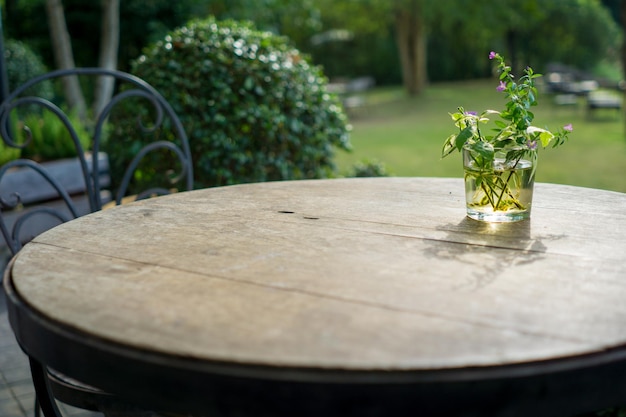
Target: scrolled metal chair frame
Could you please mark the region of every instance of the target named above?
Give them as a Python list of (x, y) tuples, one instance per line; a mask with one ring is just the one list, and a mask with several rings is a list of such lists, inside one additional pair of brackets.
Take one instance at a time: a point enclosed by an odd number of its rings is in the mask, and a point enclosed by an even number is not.
[[(0, 136), (6, 145), (13, 148), (25, 148), (32, 140), (30, 129), (25, 126), (26, 140), (19, 144), (11, 129), (11, 113), (24, 106), (36, 106), (55, 115), (61, 122), (71, 137), (79, 163), (90, 213), (103, 209), (102, 191), (99, 179), (100, 170), (98, 157), (92, 158), (91, 168), (77, 132), (68, 116), (59, 106), (44, 98), (26, 94), (30, 88), (45, 81), (75, 76), (113, 77), (116, 83), (126, 83), (131, 89), (118, 90), (94, 119), (93, 135), (91, 139), (91, 153), (97, 156), (101, 150), (104, 128), (113, 110), (122, 102), (133, 97), (145, 99), (153, 111), (151, 125), (147, 126), (137, 117), (137, 129), (143, 134), (156, 132), (168, 118), (171, 123), (170, 129), (180, 144), (163, 140), (157, 140), (146, 145), (137, 152), (126, 168), (114, 198), (115, 204), (120, 204), (128, 192), (134, 174), (143, 158), (155, 151), (165, 149), (173, 155), (172, 159), (180, 164), (180, 170), (170, 181), (183, 190), (191, 190), (193, 186), (193, 172), (191, 154), (187, 136), (180, 120), (171, 106), (156, 89), (141, 79), (128, 73), (100, 68), (77, 68), (50, 72), (32, 79), (15, 89), (0, 105)], [(4, 215), (22, 204), (22, 197), (18, 191), (5, 192), (0, 188), (0, 231), (5, 240), (12, 255), (16, 254), (24, 243), (20, 233), (22, 228), (33, 216), (42, 214), (54, 217), (61, 223), (81, 216), (72, 198), (63, 185), (46, 170), (42, 164), (28, 159), (16, 159), (0, 167), (0, 187), (6, 174), (17, 169), (27, 169), (33, 172), (53, 189), (66, 212), (45, 206), (37, 207), (17, 218), (12, 227), (8, 227)], [(57, 377), (35, 358), (29, 356), (31, 371), (37, 397), (35, 411), (38, 416), (40, 407), (46, 417), (61, 417), (55, 401), (53, 382)], [(85, 408), (93, 407), (94, 403), (110, 402), (111, 396), (99, 390), (77, 385), (75, 389), (77, 401), (85, 401)], [(169, 188), (155, 187), (136, 193), (136, 199), (170, 193)], [(62, 392), (72, 392), (74, 388), (71, 383), (59, 381)]]
[[(143, 80), (129, 73), (101, 68), (75, 68), (71, 69), (53, 71), (31, 79), (13, 91), (0, 106), (0, 135), (7, 146), (14, 148), (25, 148), (33, 140), (29, 134), (30, 128), (25, 127), (27, 138), (25, 142), (19, 144), (11, 129), (10, 119), (12, 112), (25, 106), (37, 106), (54, 114), (62, 124), (71, 137), (80, 165), (90, 212), (101, 210), (103, 206), (101, 185), (98, 177), (100, 170), (98, 158), (93, 158), (90, 170), (85, 150), (82, 146), (77, 132), (68, 116), (59, 106), (44, 98), (26, 94), (30, 88), (45, 81), (77, 76), (114, 77), (116, 83), (125, 83), (133, 88), (116, 92), (97, 116), (95, 115), (91, 151), (95, 156), (100, 152), (104, 128), (113, 110), (122, 102), (131, 98), (143, 98), (154, 111), (152, 126), (146, 126), (138, 115), (137, 120), (137, 129), (143, 134), (156, 132), (168, 118), (171, 123), (171, 129), (181, 144), (161, 140), (150, 143), (139, 150), (127, 167), (120, 181), (114, 200), (116, 204), (121, 204), (123, 198), (127, 193), (134, 174), (143, 158), (155, 151), (164, 149), (170, 151), (180, 163), (180, 172), (171, 179), (173, 183), (180, 184), (182, 189), (189, 190), (193, 189), (193, 169), (188, 139), (181, 122), (171, 106), (156, 89)], [(76, 208), (70, 196), (64, 191), (62, 186), (38, 163), (30, 160), (17, 159), (0, 168), (0, 181), (7, 172), (16, 168), (25, 168), (33, 170), (56, 191), (73, 218), (78, 217)], [(20, 234), (24, 221), (17, 221), (11, 231), (3, 219), (3, 212), (13, 209), (22, 203), (20, 193), (13, 193), (10, 199), (0, 191), (0, 231), (7, 243), (12, 254), (17, 253), (23, 244)], [(60, 222), (69, 220), (66, 214), (58, 210), (42, 207), (33, 209), (36, 213), (49, 215), (58, 218)], [(137, 199), (169, 193), (169, 188), (158, 187), (140, 191), (136, 195)]]

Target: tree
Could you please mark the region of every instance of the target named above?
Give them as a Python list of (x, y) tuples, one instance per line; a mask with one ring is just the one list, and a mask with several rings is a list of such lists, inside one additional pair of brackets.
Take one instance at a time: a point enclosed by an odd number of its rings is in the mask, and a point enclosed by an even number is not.
[[(205, 16), (208, 12), (208, 5), (220, 0), (181, 0), (177, 1), (165, 0), (125, 0), (119, 3), (119, 13), (120, 37), (117, 56), (119, 69), (128, 70), (130, 61), (140, 55), (143, 47), (161, 38), (170, 30), (183, 24), (191, 18)], [(5, 8), (4, 20), (7, 38), (27, 41), (30, 47), (43, 58), (45, 65), (51, 68), (56, 66), (49, 30), (49, 23), (46, 7), (46, 0), (4, 0)], [(62, 0), (67, 30), (71, 36), (74, 58), (77, 66), (99, 66), (99, 54), (101, 50), (101, 28), (103, 24), (102, 1)]]
[(316, 5), (322, 12), (322, 19), (329, 28), (343, 28), (358, 34), (385, 33), (390, 26), (395, 29), (395, 39), (402, 71), (403, 83), (408, 93), (412, 95), (419, 94), (426, 85), (428, 80), (427, 67), (427, 38), (429, 30), (429, 19), (437, 5), (423, 0), (375, 0), (349, 1), (317, 0)]
[[(119, 15), (119, 0), (102, 0), (102, 17), (101, 40), (99, 66), (108, 69), (117, 69), (120, 28)], [(94, 114), (99, 114), (105, 105), (110, 99), (113, 93), (114, 83), (114, 79), (110, 77), (99, 77), (96, 86), (93, 107)]]
[[(121, 69), (128, 69), (127, 63), (138, 56), (144, 46), (162, 37), (168, 30), (181, 25), (191, 17), (214, 15), (219, 19), (253, 20), (258, 28), (288, 36), (301, 51), (309, 53), (339, 76), (375, 75), (389, 83), (402, 81), (409, 93), (418, 94), (430, 80), (466, 79), (490, 74), (490, 67), (483, 57), (492, 49), (504, 53), (517, 72), (527, 64), (539, 69), (552, 60), (586, 69), (611, 52), (616, 56), (615, 24), (599, 0), (485, 0), (478, 2), (459, 0), (432, 1), (420, 0), (185, 0), (174, 2), (167, 0), (126, 0), (119, 4), (121, 38), (118, 56)], [(103, 51), (97, 29), (102, 13), (97, 3), (80, 0), (63, 0), (77, 64), (83, 66), (96, 66), (97, 56), (92, 51)], [(7, 26), (13, 38), (25, 40), (50, 63), (50, 46), (35, 35), (46, 25), (39, 19), (43, 11), (35, 8), (48, 0), (15, 1), (5, 0), (7, 7)], [(347, 40), (321, 46), (310, 43), (314, 35), (334, 32), (351, 33)], [(620, 0), (602, 0), (613, 5)]]
[[(46, 8), (50, 30), (50, 33), (56, 65), (60, 69), (70, 69), (75, 67), (74, 56), (73, 56), (71, 39), (67, 27), (63, 5), (61, 0), (46, 0)], [(63, 80), (63, 85), (69, 106), (77, 111), (80, 116), (84, 119), (86, 105), (84, 97), (82, 93), (78, 79), (75, 77), (68, 77)]]
[(612, 16), (616, 23), (621, 24), (622, 20), (621, 19), (621, 9), (624, 5), (622, 0), (601, 0), (602, 5), (607, 8)]
[[(552, 0), (548, 1), (528, 0), (521, 2), (513, 0), (489, 0), (495, 3), (489, 8), (499, 10), (494, 19), (494, 38), (503, 37), (507, 40), (506, 52), (514, 68), (519, 73), (524, 66), (531, 65), (536, 69), (551, 63), (558, 62), (586, 70), (593, 70), (598, 63), (611, 57), (615, 56), (620, 34), (610, 13), (598, 0)], [(558, 46), (553, 40), (558, 38)]]
[(424, 89), (428, 81), (427, 68), (427, 43), (426, 39), (427, 35), (426, 22), (424, 14), (424, 3), (420, 0), (396, 0), (393, 12), (395, 21), (397, 44), (400, 55), (400, 61), (402, 69), (403, 83), (405, 88), (410, 95), (417, 95)]
[(528, 35), (533, 33), (538, 24), (545, 24), (545, 10), (550, 8), (551, 2), (546, 0), (540, 5), (538, 0), (489, 0), (481, 10), (481, 14), (480, 21), (487, 22), (492, 26), (492, 31), (491, 35), (492, 39), (502, 39), (505, 46), (505, 52), (509, 63), (516, 73), (521, 73), (523, 67), (528, 64), (523, 63), (527, 57), (523, 57), (527, 51), (525, 47), (529, 43)]
[[(46, 0), (46, 8), (56, 64), (59, 69), (70, 69), (75, 67), (74, 57), (71, 38), (67, 26), (62, 0)], [(101, 0), (101, 7), (102, 19), (100, 45), (99, 66), (108, 69), (117, 69), (117, 58), (119, 43), (119, 0)], [(85, 119), (87, 109), (86, 102), (77, 77), (65, 77), (62, 82), (68, 101), (68, 106), (78, 114), (81, 119)], [(94, 115), (98, 114), (110, 99), (113, 93), (114, 81), (111, 77), (99, 77), (95, 87), (94, 98), (92, 109)]]
[(252, 21), (259, 29), (286, 36), (297, 44), (307, 41), (310, 34), (321, 29), (320, 9), (316, 4), (316, 0), (211, 0), (205, 7), (202, 14), (214, 16), (219, 20), (230, 19)]

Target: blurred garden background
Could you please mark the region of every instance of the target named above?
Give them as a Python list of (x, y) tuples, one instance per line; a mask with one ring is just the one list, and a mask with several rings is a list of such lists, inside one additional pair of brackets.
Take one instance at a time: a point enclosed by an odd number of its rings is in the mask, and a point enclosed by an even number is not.
[[(622, 102), (624, 92), (622, 54), (624, 0), (484, 0), (476, 3), (464, 0), (179, 0), (108, 0), (88, 2), (79, 0), (3, 0), (2, 21), (9, 91), (30, 76), (67, 65), (53, 27), (60, 22), (66, 30), (74, 66), (101, 66), (105, 63), (141, 76), (154, 83), (159, 73), (166, 100), (173, 100), (179, 113), (201, 108), (197, 103), (219, 103), (222, 97), (229, 110), (211, 114), (211, 105), (200, 114), (188, 114), (187, 121), (210, 117), (220, 123), (188, 127), (195, 159), (207, 167), (199, 170), (199, 185), (208, 186), (250, 181), (331, 176), (379, 175), (416, 176), (461, 176), (461, 158), (440, 159), (441, 145), (455, 129), (449, 115), (462, 105), (466, 110), (502, 109), (505, 99), (496, 92), (497, 79), (487, 55), (493, 50), (505, 56), (518, 75), (528, 65), (542, 74), (535, 125), (555, 130), (571, 122), (574, 131), (568, 144), (558, 150), (541, 150), (537, 181), (570, 184), (626, 192), (626, 128)], [(265, 48), (271, 42), (260, 36), (250, 37), (233, 28), (233, 32), (245, 38), (245, 48), (237, 43), (238, 39), (202, 39), (194, 55), (180, 45), (199, 41), (188, 29), (193, 21), (220, 23), (228, 19), (251, 22), (252, 27), (282, 39), (274, 45), (279, 61), (311, 63), (306, 73), (287, 89), (321, 91), (323, 95), (305, 94), (295, 99), (293, 118), (273, 113), (271, 102), (284, 93), (264, 87), (272, 68), (257, 81), (264, 67), (250, 65), (239, 77), (237, 56), (246, 51), (248, 62), (270, 59), (274, 53), (255, 56), (251, 38)], [(201, 75), (202, 86), (191, 89), (199, 93), (217, 91), (220, 95), (194, 97), (182, 87)], [(111, 58), (111, 44), (106, 42), (112, 28), (120, 35)], [(253, 103), (242, 99), (245, 93), (263, 97)], [(201, 71), (185, 63), (209, 61)], [(589, 108), (594, 97), (608, 106)], [(112, 12), (118, 20), (118, 27), (107, 22)], [(316, 135), (315, 129), (326, 137), (307, 142)], [(277, 125), (289, 127), (274, 136)], [(307, 162), (292, 164), (293, 157)], [(283, 78), (271, 78), (274, 86)], [(315, 163), (325, 169), (310, 168)], [(218, 64), (227, 69), (221, 73)]]

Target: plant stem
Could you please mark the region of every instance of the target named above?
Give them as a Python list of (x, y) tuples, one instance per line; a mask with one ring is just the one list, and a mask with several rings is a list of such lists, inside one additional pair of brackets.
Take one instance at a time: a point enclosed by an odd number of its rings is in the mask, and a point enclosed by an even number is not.
[[(484, 180), (481, 184), (481, 186), (486, 195), (488, 200), (490, 204), (494, 209), (495, 210), (494, 202), (491, 196), (492, 192), (489, 192), (489, 191), (485, 185)], [(490, 186), (489, 188), (491, 188)]]
[(495, 207), (493, 207), (495, 211), (500, 204), (502, 199), (505, 192), (506, 191), (509, 196), (513, 199), (515, 204), (518, 208), (522, 208), (515, 198), (511, 193), (508, 185), (511, 178), (514, 173), (517, 166), (523, 155), (524, 154), (520, 154), (520, 155), (515, 162), (502, 189), (502, 191), (499, 196)]

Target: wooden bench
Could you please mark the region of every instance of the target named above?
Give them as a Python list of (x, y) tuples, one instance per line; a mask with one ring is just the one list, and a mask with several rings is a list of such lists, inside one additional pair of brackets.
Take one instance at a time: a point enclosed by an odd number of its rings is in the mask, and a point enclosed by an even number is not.
[(578, 96), (575, 94), (558, 94), (554, 96), (554, 103), (558, 106), (577, 106), (578, 104)]
[(375, 79), (370, 76), (365, 76), (352, 79), (342, 80), (329, 84), (329, 91), (339, 95), (345, 108), (347, 111), (364, 106), (367, 103), (363, 93), (375, 86)]
[(602, 94), (593, 94), (588, 96), (587, 101), (587, 105), (588, 115), (590, 115), (595, 111), (601, 109), (607, 109), (619, 111), (622, 107), (622, 98), (606, 93)]

